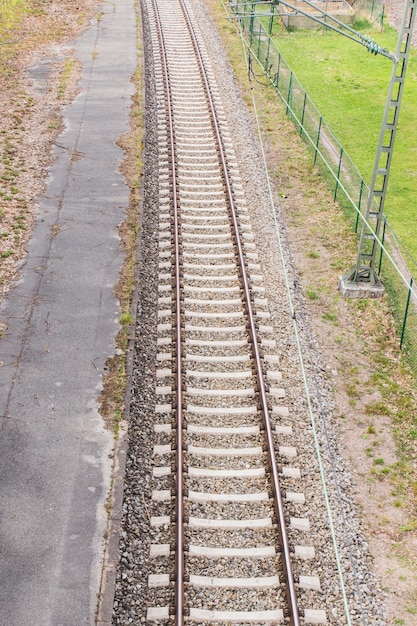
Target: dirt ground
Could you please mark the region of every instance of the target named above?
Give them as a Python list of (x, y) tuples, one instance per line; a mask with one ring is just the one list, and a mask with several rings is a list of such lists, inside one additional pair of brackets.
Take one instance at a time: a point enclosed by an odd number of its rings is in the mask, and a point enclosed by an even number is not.
[[(411, 626), (417, 622), (417, 525), (416, 508), (417, 488), (415, 443), (407, 436), (417, 412), (417, 398), (412, 376), (402, 362), (394, 329), (385, 301), (345, 301), (337, 291), (338, 277), (354, 261), (356, 241), (320, 177), (311, 165), (304, 148), (276, 103), (266, 102), (261, 91), (259, 96), (261, 120), (267, 137), (268, 160), (275, 180), (293, 247), (294, 260), (303, 286), (309, 315), (323, 355), (323, 366), (331, 382), (337, 409), (335, 420), (346, 455), (351, 462), (363, 524), (374, 559), (376, 573), (386, 594), (389, 623)], [(0, 43), (0, 301), (12, 286), (24, 261), (26, 246), (36, 214), (36, 199), (44, 188), (52, 145), (61, 130), (61, 108), (76, 96), (79, 69), (71, 48), (71, 39), (88, 26), (90, 19), (100, 15), (100, 3), (95, 0), (33, 0), (31, 14), (24, 19), (10, 38)], [(219, 3), (210, 0), (215, 15), (220, 19)], [(38, 77), (36, 91), (31, 84), (34, 66)], [(45, 78), (39, 82), (41, 69), (45, 67)], [(231, 38), (230, 29), (222, 35)]]

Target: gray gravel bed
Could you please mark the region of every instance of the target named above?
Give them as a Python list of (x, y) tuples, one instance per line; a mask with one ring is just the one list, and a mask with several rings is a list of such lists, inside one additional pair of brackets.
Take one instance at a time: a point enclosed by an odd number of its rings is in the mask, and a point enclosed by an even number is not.
[(243, 494), (250, 493), (258, 493), (264, 491), (268, 491), (268, 484), (264, 479), (256, 478), (249, 479), (229, 478), (223, 481), (217, 478), (203, 478), (195, 479), (190, 477), (187, 482), (188, 489), (194, 491), (213, 493), (239, 493)]
[(263, 445), (262, 444), (259, 436), (234, 434), (222, 435), (215, 435), (205, 434), (196, 436), (196, 434), (188, 432), (186, 436), (186, 443), (201, 447), (222, 448), (243, 448)]
[(219, 533), (211, 529), (199, 529), (198, 532), (194, 530), (186, 529), (185, 535), (188, 540), (192, 539), (192, 543), (196, 545), (216, 547), (223, 547), (227, 548), (238, 547), (247, 547), (249, 548), (266, 545), (272, 545), (276, 539), (276, 534), (274, 530), (266, 528), (261, 530), (263, 531), (250, 529), (240, 530), (237, 532), (229, 529)]
[[(143, 256), (140, 267), (140, 297), (138, 315), (136, 354), (132, 396), (129, 451), (126, 474), (123, 527), (120, 545), (120, 564), (115, 598), (114, 625), (145, 622), (147, 606), (172, 604), (172, 588), (148, 589), (147, 578), (150, 573), (165, 573), (172, 565), (172, 559), (149, 559), (150, 543), (174, 543), (170, 527), (150, 527), (150, 515), (170, 514), (173, 504), (151, 502), (152, 489), (172, 489), (172, 478), (154, 479), (151, 474), (153, 466), (172, 465), (173, 455), (151, 456), (155, 443), (172, 443), (171, 435), (154, 435), (154, 421), (163, 422), (160, 415), (155, 417), (153, 409), (164, 397), (155, 397), (156, 377), (156, 342), (158, 283), (158, 224), (156, 212), (159, 190), (154, 174), (157, 164), (156, 103), (151, 74), (152, 70), (148, 28), (144, 28), (145, 56), (150, 64), (146, 69), (146, 139), (142, 241)], [(279, 436), (276, 445), (297, 446), (297, 459), (279, 458), (279, 464), (301, 466), (302, 480), (282, 478), (283, 486), (290, 491), (302, 490), (306, 496), (306, 505), (290, 503), (289, 514), (300, 518), (308, 513), (316, 552), (315, 561), (295, 563), (296, 574), (320, 575), (323, 593), (302, 591), (302, 602), (309, 607), (322, 603), (328, 611), (329, 623), (344, 625), (337, 574), (329, 543), (328, 521), (323, 501), (317, 460), (311, 450), (312, 435), (292, 327), (291, 311), (283, 298), (278, 296), (286, 286), (278, 269), (280, 263), (265, 186), (259, 166), (260, 158), (256, 143), (249, 140), (252, 135), (252, 125), (240, 99), (233, 78), (203, 4), (195, 0), (192, 5), (202, 25), (202, 31), (225, 105), (224, 110), (236, 142), (235, 149), (246, 192), (271, 313), (271, 321), (279, 338), (280, 362), (276, 368), (282, 371), (286, 397), (281, 404), (289, 408), (289, 417), (273, 421), (293, 425), (293, 437)], [(315, 393), (312, 403), (316, 418), (324, 468), (330, 489), (330, 498), (347, 586), (353, 624), (384, 624), (381, 598), (370, 569), (369, 553), (357, 520), (346, 464), (337, 450), (337, 432), (332, 431), (332, 402), (328, 381), (322, 373), (320, 352), (306, 350), (307, 375), (314, 391), (319, 380), (320, 393)], [(225, 565), (234, 576), (259, 575), (267, 564), (253, 561), (242, 571), (242, 559), (215, 563), (189, 558), (187, 562), (193, 563), (211, 576), (215, 570), (223, 577)], [(205, 530), (191, 533), (193, 540), (229, 547), (233, 545), (253, 545), (254, 531), (245, 530), (242, 534), (225, 531), (220, 533)], [(239, 504), (194, 504), (186, 506), (189, 514), (237, 519), (248, 514)], [(212, 602), (214, 608), (234, 606), (247, 610), (246, 591), (226, 595), (208, 590), (204, 597), (204, 608)], [(192, 436), (193, 445), (233, 446), (246, 444), (248, 437)], [(238, 416), (198, 416), (198, 424), (231, 426), (251, 424), (253, 418)], [(208, 458), (192, 455), (191, 460), (194, 467), (230, 468), (230, 460), (222, 458)], [(233, 468), (261, 467), (262, 457), (233, 458)], [(253, 517), (266, 517), (272, 514), (269, 504), (258, 504), (252, 509)], [(301, 328), (303, 347), (316, 346), (307, 323)], [(253, 594), (263, 607), (272, 607), (273, 593)], [(305, 532), (291, 530), (290, 539), (293, 544), (306, 544)], [(188, 484), (215, 490), (221, 483), (204, 479)], [(212, 364), (188, 363), (189, 368), (212, 371)], [(270, 538), (271, 531), (263, 530), (256, 541)], [(236, 364), (222, 364), (222, 371), (235, 371)], [(236, 481), (228, 484), (238, 490), (243, 483)], [(195, 423), (196, 415), (186, 413), (186, 418)], [(256, 482), (248, 481), (245, 490), (254, 488)], [(290, 254), (285, 250), (286, 261), (290, 265)], [(222, 405), (211, 399), (211, 406)], [(194, 590), (189, 590), (189, 596), (194, 598)], [(297, 308), (303, 307), (301, 296)], [(250, 363), (237, 365), (242, 369)], [(313, 509), (307, 505), (314, 501)]]
[(269, 610), (281, 607), (283, 599), (283, 592), (280, 588), (270, 589), (262, 589), (261, 591), (250, 589), (229, 589), (218, 591), (209, 589), (205, 590), (203, 605), (200, 592), (190, 587), (187, 592), (187, 596), (190, 600), (191, 606), (221, 611), (222, 610), (229, 610), (232, 605), (236, 611), (259, 610)]
[[(215, 416), (198, 415), (198, 426), (233, 428), (236, 427), (236, 428), (253, 425), (253, 421), (251, 416), (227, 415)], [(196, 423), (196, 419), (194, 415), (186, 412), (185, 417), (186, 421), (192, 424)]]
[(236, 520), (239, 519), (262, 519), (272, 516), (272, 507), (268, 502), (252, 504), (250, 508), (244, 503), (206, 503), (202, 504), (193, 502), (194, 503), (187, 502), (187, 513), (193, 517), (225, 520), (230, 519)]
[(197, 558), (188, 556), (187, 561), (190, 567), (194, 570), (199, 571), (199, 575), (203, 576), (238, 577), (249, 578), (253, 576), (266, 576), (275, 574), (280, 569), (279, 558), (263, 559), (261, 565), (252, 559), (237, 558), (217, 559), (214, 562), (210, 559), (205, 559), (201, 557)]
[(186, 460), (187, 464), (197, 468), (222, 469), (228, 469), (232, 468), (238, 471), (241, 469), (248, 469), (252, 468), (265, 467), (266, 461), (266, 454), (252, 457), (234, 457), (232, 463), (229, 459), (222, 457), (206, 457), (198, 455), (186, 455)]

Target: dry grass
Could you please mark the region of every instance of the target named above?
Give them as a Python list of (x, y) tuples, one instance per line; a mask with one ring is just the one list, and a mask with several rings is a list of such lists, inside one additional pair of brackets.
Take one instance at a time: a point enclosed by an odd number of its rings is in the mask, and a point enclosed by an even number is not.
[(26, 0), (1, 0), (0, 5), (0, 43), (4, 45), (9, 42), (17, 25), (19, 24), (28, 11), (28, 6)]
[[(124, 251), (125, 257), (119, 281), (116, 290), (116, 294), (119, 300), (121, 313), (120, 319), (121, 327), (116, 340), (120, 352), (106, 362), (107, 373), (104, 378), (103, 390), (100, 399), (101, 405), (100, 410), (109, 427), (113, 429), (116, 439), (118, 435), (119, 426), (123, 413), (127, 379), (126, 364), (126, 353), (135, 329), (135, 304), (132, 299), (136, 285), (136, 256), (138, 235), (140, 227), (138, 209), (140, 202), (140, 188), (142, 172), (143, 121), (142, 113), (143, 107), (141, 86), (142, 81), (142, 65), (140, 61), (132, 80), (137, 88), (133, 99), (130, 120), (130, 131), (121, 137), (118, 143), (119, 147), (124, 151), (125, 158), (120, 168), (130, 189), (130, 200), (126, 218), (119, 228), (119, 233)], [(142, 54), (140, 42), (138, 39), (138, 56), (140, 60)], [(138, 26), (138, 37), (140, 31)]]

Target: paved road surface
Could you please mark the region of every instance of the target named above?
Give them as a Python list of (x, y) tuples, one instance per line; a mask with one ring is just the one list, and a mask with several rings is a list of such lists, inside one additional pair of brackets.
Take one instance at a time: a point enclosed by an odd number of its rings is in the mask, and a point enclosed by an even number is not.
[(64, 112), (66, 131), (58, 138), (46, 191), (39, 201), (39, 215), (19, 284), (9, 295), (2, 312), (10, 327), (0, 344), (0, 413), (0, 626), (76, 626), (93, 623), (99, 586), (105, 516), (104, 505), (110, 483), (112, 434), (105, 429), (97, 405), (105, 360), (115, 352), (114, 341), (118, 329), (119, 309), (113, 291), (123, 258), (116, 230), (128, 203), (128, 191), (117, 168), (123, 155), (114, 142), (127, 129), (132, 90), (130, 79), (136, 64), (135, 33), (135, 14), (132, 0), (100, 5), (105, 15), (75, 42), (76, 55), (83, 65), (81, 93)]

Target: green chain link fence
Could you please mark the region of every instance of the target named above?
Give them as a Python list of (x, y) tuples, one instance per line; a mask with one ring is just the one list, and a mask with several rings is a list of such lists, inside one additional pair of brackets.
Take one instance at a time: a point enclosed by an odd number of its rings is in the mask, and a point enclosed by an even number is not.
[(379, 24), (380, 29), (383, 30), (385, 19), (385, 3), (381, 2), (381, 0), (353, 0), (350, 4), (356, 13), (368, 19), (372, 24), (377, 25)]
[[(312, 101), (277, 48), (270, 35), (273, 17), (259, 19), (254, 9), (256, 2), (235, 3), (229, 0), (229, 7), (233, 15), (238, 19), (245, 43), (282, 100), (287, 114), (294, 124), (299, 134), (309, 147), (313, 160), (332, 189), (334, 200), (338, 201), (353, 229), (359, 234), (363, 225), (369, 189), (360, 173), (329, 127), (326, 121)], [(417, 287), (414, 275), (417, 275), (417, 262), (412, 259), (384, 218), (383, 234), (378, 244), (379, 271), (387, 293), (389, 304), (395, 319), (401, 348), (406, 352), (410, 364), (417, 376)], [(273, 5), (269, 4), (269, 14)]]

